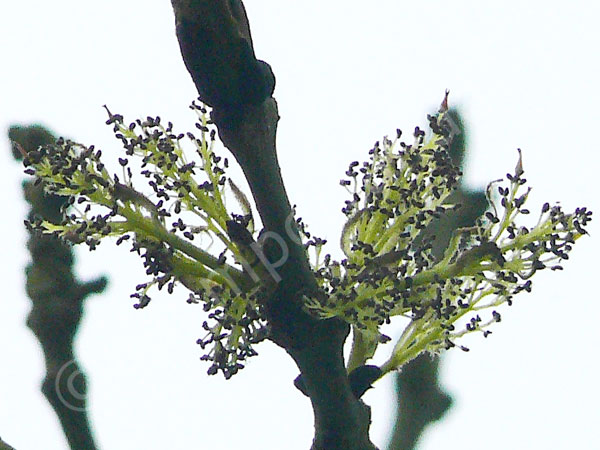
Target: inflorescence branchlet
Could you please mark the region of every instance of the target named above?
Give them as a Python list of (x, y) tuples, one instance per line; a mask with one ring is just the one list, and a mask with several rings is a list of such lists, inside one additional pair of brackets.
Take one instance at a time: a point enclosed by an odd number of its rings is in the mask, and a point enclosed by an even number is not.
[(351, 370), (365, 363), (374, 353), (378, 344), (389, 341), (380, 328), (394, 316), (402, 316), (410, 320), (389, 359), (382, 367), (382, 374), (399, 367), (424, 352), (434, 353), (457, 346), (466, 352), (469, 348), (455, 342), (467, 333), (480, 332), (486, 337), (491, 333), (489, 326), (502, 318), (497, 308), (504, 303), (511, 305), (515, 294), (531, 290), (531, 277), (536, 271), (546, 268), (559, 270), (576, 240), (586, 234), (585, 227), (591, 219), (591, 211), (580, 207), (571, 214), (565, 214), (559, 206), (544, 205), (538, 223), (530, 229), (515, 223), (519, 214), (530, 214), (524, 205), (529, 195), (520, 157), (514, 174), (507, 174), (507, 187), (493, 181), (488, 188), (488, 199), (493, 206), (497, 203), (492, 197), (496, 187), (500, 202), (478, 220), (476, 226), (456, 231), (442, 259), (437, 261), (431, 254), (431, 242), (418, 237), (432, 220), (459, 206), (447, 204), (447, 200), (461, 174), (451, 161), (448, 150), (455, 127), (449, 122), (445, 100), (438, 114), (429, 117), (430, 135), (417, 128), (414, 133), (414, 144), (400, 143), (401, 131), (394, 140), (385, 138), (370, 150), (370, 160), (362, 164), (352, 162), (342, 183), (352, 195), (342, 210), (348, 219), (342, 231), (341, 246), (346, 258), (336, 262), (327, 254), (317, 266), (316, 273), (326, 295), (305, 298), (308, 309), (322, 318), (340, 317), (353, 326), (354, 342), (348, 365)]
[[(328, 254), (320, 258), (325, 241), (310, 235), (299, 218), (297, 224), (305, 239), (305, 248), (315, 248), (314, 270), (321, 292), (304, 298), (306, 310), (320, 318), (338, 317), (353, 326), (353, 346), (348, 365), (349, 372), (365, 364), (379, 344), (390, 340), (380, 329), (396, 315), (409, 320), (381, 374), (400, 367), (424, 351), (434, 353), (453, 347), (469, 350), (457, 341), (467, 333), (478, 332), (488, 337), (490, 325), (501, 320), (498, 306), (512, 303), (515, 293), (531, 290), (531, 275), (544, 268), (558, 270), (591, 219), (591, 212), (582, 207), (567, 215), (559, 206), (543, 205), (538, 222), (529, 228), (517, 224), (518, 215), (530, 213), (524, 206), (528, 196), (520, 154), (514, 173), (489, 185), (487, 192), (492, 207), (473, 227), (456, 230), (442, 259), (433, 258), (430, 240), (419, 238), (431, 221), (458, 207), (447, 202), (461, 175), (449, 156), (448, 148), (456, 128), (447, 115), (447, 96), (437, 114), (429, 117), (430, 134), (416, 127), (412, 145), (402, 142), (400, 129), (393, 140), (386, 138), (375, 144), (366, 163), (352, 162), (342, 183), (352, 195), (342, 210), (348, 219), (342, 231), (341, 245), (345, 258), (337, 262)], [(211, 361), (210, 375), (222, 371), (227, 379), (241, 369), (245, 359), (256, 354), (253, 346), (268, 336), (268, 325), (261, 305), (272, 292), (274, 278), (255, 236), (251, 205), (243, 193), (225, 174), (228, 162), (214, 154), (215, 130), (203, 105), (191, 104), (199, 117), (198, 134), (175, 134), (171, 122), (165, 127), (157, 116), (126, 125), (122, 116), (108, 112), (110, 124), (126, 153), (117, 159), (123, 175), (110, 174), (101, 159), (102, 151), (63, 139), (25, 154), (26, 173), (37, 176), (49, 192), (70, 197), (62, 224), (55, 224), (38, 219), (26, 224), (31, 228), (58, 236), (73, 243), (86, 243), (92, 251), (106, 235), (116, 237), (117, 245), (127, 241), (142, 258), (150, 281), (136, 285), (136, 308), (145, 307), (150, 301), (149, 291), (154, 286), (172, 293), (178, 283), (189, 289), (188, 304), (202, 304), (210, 319), (202, 324), (206, 335), (197, 341), (207, 353), (201, 359)], [(238, 202), (242, 214), (231, 213), (226, 207), (226, 189)], [(133, 187), (133, 176), (145, 178), (149, 195)], [(195, 159), (189, 161), (182, 146), (188, 140), (195, 149)], [(206, 238), (211, 241), (204, 249), (193, 244)]]
[[(55, 235), (73, 243), (85, 243), (93, 251), (104, 237), (114, 236), (118, 245), (129, 241), (132, 250), (141, 256), (150, 281), (138, 284), (134, 295), (136, 308), (144, 308), (150, 301), (149, 291), (154, 287), (173, 293), (176, 284), (183, 284), (189, 291), (188, 303), (203, 304), (209, 319), (202, 324), (207, 334), (197, 341), (207, 352), (201, 359), (213, 361), (208, 373), (215, 373), (220, 369), (227, 378), (242, 368), (244, 359), (257, 353), (252, 346), (266, 337), (266, 326), (260, 306), (261, 285), (251, 263), (242, 256), (248, 254), (244, 243), (232, 236), (232, 228), (239, 235), (242, 228), (252, 241), (252, 214), (249, 202), (233, 182), (225, 177), (228, 160), (215, 155), (213, 148), (216, 131), (203, 106), (192, 104), (191, 108), (199, 115), (198, 133), (176, 134), (171, 123), (164, 126), (159, 117), (149, 117), (126, 125), (122, 116), (107, 111), (116, 138), (121, 141), (124, 151), (118, 162), (122, 169), (122, 175), (111, 175), (103, 162), (101, 151), (64, 139), (27, 153), (25, 160), (26, 173), (37, 176), (37, 182), (44, 181), (49, 192), (69, 197), (63, 223), (55, 224), (38, 219), (26, 224), (30, 228)], [(226, 188), (239, 201), (242, 214), (232, 214), (226, 208)], [(146, 180), (148, 195), (133, 187), (132, 178), (141, 176)], [(217, 257), (192, 242), (207, 241), (220, 252)], [(195, 158), (188, 160), (183, 148), (184, 141), (189, 141), (194, 148)]]

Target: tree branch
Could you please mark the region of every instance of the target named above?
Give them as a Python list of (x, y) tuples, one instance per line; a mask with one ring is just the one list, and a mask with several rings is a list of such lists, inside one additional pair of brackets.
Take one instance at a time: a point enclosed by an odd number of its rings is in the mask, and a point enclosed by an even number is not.
[[(414, 449), (427, 426), (442, 418), (452, 404), (452, 397), (444, 391), (439, 379), (439, 364), (442, 357), (423, 354), (404, 366), (395, 377), (396, 393), (396, 419), (388, 450), (409, 450)], [(418, 238), (423, 239), (432, 239), (432, 253), (438, 260), (442, 258), (454, 231), (459, 228), (474, 225), (477, 218), (481, 216), (489, 206), (486, 199), (484, 191), (469, 191), (462, 183), (449, 199), (449, 203), (463, 205), (458, 211), (449, 212), (431, 223)], [(452, 108), (448, 113), (454, 135), (448, 151), (455, 165), (464, 169), (467, 133), (461, 115)]]
[[(58, 416), (71, 450), (92, 450), (96, 448), (87, 414), (86, 378), (74, 356), (73, 343), (82, 315), (84, 300), (91, 294), (103, 291), (107, 282), (105, 276), (86, 283), (79, 282), (72, 273), (73, 257), (71, 247), (53, 236), (31, 233), (28, 244), (32, 259), (26, 270), (27, 278), (27, 293), (33, 304), (27, 319), (27, 325), (37, 337), (44, 352), (46, 373), (41, 390)], [(35, 215), (59, 224), (63, 215), (61, 207), (68, 203), (68, 198), (44, 193), (44, 184), (27, 181), (23, 185), (26, 199), (31, 204), (30, 221)], [(16, 159), (22, 159), (22, 154), (16, 148), (20, 146), (25, 152), (34, 150), (42, 145), (53, 144), (56, 139), (46, 130), (38, 126), (25, 127), (10, 127), (9, 139), (14, 142), (13, 153)]]
[(269, 65), (256, 59), (244, 6), (240, 0), (172, 0), (176, 21), (176, 29), (184, 62), (198, 90), (201, 99), (213, 107), (212, 116), (224, 144), (232, 153), (244, 171), (264, 226), (263, 235), (266, 257), (277, 267), (278, 283), (273, 294), (266, 301), (265, 308), (271, 331), (270, 338), (290, 354), (300, 369), (315, 414), (315, 436), (312, 449), (364, 449), (375, 448), (369, 440), (370, 409), (352, 394), (343, 361), (343, 344), (349, 331), (348, 325), (338, 320), (320, 321), (307, 314), (302, 308), (301, 297), (303, 293), (317, 291), (317, 285), (302, 245), (281, 175), (276, 152), (275, 140), (278, 118), (277, 105), (272, 96), (275, 80)]

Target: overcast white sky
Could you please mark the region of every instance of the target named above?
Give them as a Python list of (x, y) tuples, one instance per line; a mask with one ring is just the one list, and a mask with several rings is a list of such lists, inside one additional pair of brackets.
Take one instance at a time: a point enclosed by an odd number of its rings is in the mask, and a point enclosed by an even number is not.
[[(519, 147), (523, 149), (526, 174), (531, 185), (530, 208), (536, 212), (544, 201), (559, 202), (568, 210), (585, 205), (598, 212), (598, 142), (599, 3), (588, 1), (332, 1), (246, 0), (257, 56), (271, 63), (277, 78), (276, 96), (280, 110), (278, 149), (288, 193), (312, 231), (335, 244), (339, 237), (345, 193), (337, 184), (350, 160), (363, 159), (373, 142), (399, 127), (407, 131), (426, 124), (425, 115), (437, 107), (446, 88), (451, 90), (451, 103), (462, 108), (470, 132), (467, 182), (477, 188), (513, 169)], [(105, 449), (308, 448), (312, 437), (312, 413), (308, 401), (291, 386), (298, 371), (283, 351), (268, 343), (257, 348), (261, 354), (231, 381), (206, 376), (195, 341), (201, 333), (202, 314), (184, 302), (185, 295), (158, 297), (144, 311), (135, 311), (128, 296), (144, 277), (138, 259), (106, 242), (94, 254), (79, 250), (78, 269), (84, 279), (106, 272), (111, 278), (107, 294), (90, 299), (77, 343), (78, 354), (90, 378), (90, 413), (100, 446)], [(471, 353), (449, 352), (443, 363), (443, 381), (457, 401), (446, 419), (424, 435), (419, 449), (460, 448), (596, 449), (600, 396), (597, 379), (597, 352), (600, 345), (598, 293), (591, 281), (598, 271), (598, 226), (593, 222), (590, 236), (579, 241), (563, 272), (537, 274), (532, 294), (520, 296), (488, 339), (470, 340)], [(157, 113), (185, 132), (195, 120), (187, 107), (196, 94), (178, 52), (170, 1), (106, 0), (101, 2), (21, 0), (0, 7), (0, 128), (3, 135), (10, 124), (40, 122), (60, 134), (103, 148), (106, 156), (119, 146), (104, 123), (103, 103), (130, 119)], [(23, 267), (28, 263), (22, 219), (27, 215), (20, 188), (21, 168), (12, 160), (6, 138), (0, 141), (0, 186), (11, 213), (1, 221), (4, 291), (0, 305), (0, 435), (19, 450), (61, 450), (67, 448), (57, 422), (38, 389), (43, 375), (43, 360), (37, 342), (23, 324), (30, 305), (24, 293)], [(384, 448), (392, 418), (390, 376), (364, 397), (373, 407), (372, 439)]]

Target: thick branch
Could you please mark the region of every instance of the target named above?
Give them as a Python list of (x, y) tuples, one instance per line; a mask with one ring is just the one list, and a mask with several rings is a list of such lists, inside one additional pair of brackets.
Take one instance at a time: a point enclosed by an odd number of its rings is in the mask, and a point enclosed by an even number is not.
[(200, 95), (201, 100), (210, 106), (231, 112), (237, 111), (240, 105), (259, 104), (273, 93), (275, 79), (269, 65), (256, 59), (244, 6), (239, 0), (172, 0), (175, 13), (177, 33), (184, 61)]
[(263, 235), (266, 255), (277, 269), (277, 288), (265, 304), (271, 331), (271, 339), (286, 349), (300, 369), (315, 415), (315, 437), (312, 449), (363, 449), (374, 448), (368, 437), (370, 410), (352, 394), (343, 361), (343, 344), (348, 333), (348, 326), (339, 320), (318, 321), (302, 310), (301, 297), (303, 293), (317, 291), (317, 286), (298, 233), (280, 172), (275, 143), (278, 116), (276, 101), (271, 97), (274, 87), (274, 78), (268, 64), (255, 59), (248, 23), (242, 2), (238, 0), (173, 0), (178, 37), (184, 61), (197, 87), (201, 99), (213, 106), (213, 117), (222, 140), (241, 166), (247, 179), (264, 226)]

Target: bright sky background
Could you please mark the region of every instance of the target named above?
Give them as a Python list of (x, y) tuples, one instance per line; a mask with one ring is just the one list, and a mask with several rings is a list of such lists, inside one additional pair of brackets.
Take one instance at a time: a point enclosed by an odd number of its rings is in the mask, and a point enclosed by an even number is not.
[[(529, 208), (537, 212), (544, 201), (559, 202), (568, 210), (584, 205), (598, 212), (599, 141), (594, 133), (598, 131), (600, 3), (588, 1), (333, 1), (246, 0), (257, 56), (271, 63), (277, 78), (276, 96), (281, 116), (277, 141), (280, 161), (289, 196), (313, 232), (328, 239), (334, 252), (344, 217), (339, 211), (347, 194), (338, 184), (350, 160), (364, 160), (371, 143), (399, 127), (409, 132), (440, 104), (445, 88), (451, 89), (451, 103), (462, 109), (470, 132), (467, 182), (478, 188), (514, 169), (518, 147), (523, 148), (525, 172), (532, 187)], [(90, 413), (102, 449), (252, 449), (308, 449), (312, 438), (312, 412), (308, 401), (291, 384), (298, 370), (282, 350), (267, 342), (258, 348), (260, 354), (233, 380), (205, 376), (208, 366), (198, 360), (201, 352), (194, 340), (202, 334), (200, 308), (185, 304), (185, 295), (158, 297), (143, 311), (134, 310), (129, 295), (144, 276), (139, 259), (106, 241), (94, 254), (80, 248), (77, 269), (85, 280), (105, 272), (111, 279), (107, 294), (89, 299), (77, 343), (78, 354), (90, 378)], [(457, 402), (445, 419), (422, 437), (420, 449), (596, 449), (600, 398), (596, 353), (600, 345), (598, 291), (590, 284), (598, 269), (598, 225), (592, 222), (591, 237), (581, 238), (562, 272), (536, 275), (533, 293), (520, 295), (487, 340), (477, 336), (468, 342), (472, 352), (451, 351), (443, 361), (443, 381)], [(102, 148), (106, 156), (119, 147), (105, 121), (104, 103), (127, 119), (158, 114), (182, 131), (192, 128), (194, 116), (186, 107), (197, 96), (179, 54), (170, 2), (151, 0), (105, 0), (101, 2), (24, 0), (5, 3), (0, 9), (0, 128), (4, 137), (9, 124), (40, 122), (60, 134)], [(39, 391), (44, 362), (38, 344), (24, 324), (30, 303), (24, 293), (24, 267), (30, 258), (25, 250), (26, 233), (21, 223), (27, 212), (19, 185), (23, 176), (5, 137), (0, 142), (0, 188), (8, 205), (1, 224), (4, 294), (0, 303), (0, 435), (18, 450), (61, 450), (67, 448), (58, 423)], [(372, 440), (384, 449), (392, 417), (390, 376), (364, 397), (373, 408)]]

